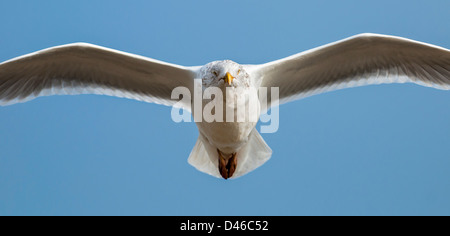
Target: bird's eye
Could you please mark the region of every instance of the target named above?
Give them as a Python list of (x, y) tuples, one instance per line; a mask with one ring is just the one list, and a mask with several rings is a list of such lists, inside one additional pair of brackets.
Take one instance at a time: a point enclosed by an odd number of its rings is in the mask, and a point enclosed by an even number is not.
[(238, 76), (241, 71), (240, 68), (237, 73)]
[(218, 72), (217, 71), (213, 71), (213, 74), (216, 76), (218, 76)]

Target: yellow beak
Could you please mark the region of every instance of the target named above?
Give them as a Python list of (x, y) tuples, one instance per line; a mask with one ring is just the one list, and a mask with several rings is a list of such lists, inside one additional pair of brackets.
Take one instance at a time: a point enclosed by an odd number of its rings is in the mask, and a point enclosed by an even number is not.
[(230, 85), (231, 85), (232, 82), (234, 78), (229, 72), (227, 72), (225, 78), (224, 76), (224, 81)]

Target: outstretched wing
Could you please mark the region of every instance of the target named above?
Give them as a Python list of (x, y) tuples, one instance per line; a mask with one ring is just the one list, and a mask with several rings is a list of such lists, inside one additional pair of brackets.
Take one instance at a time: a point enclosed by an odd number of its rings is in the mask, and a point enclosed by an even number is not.
[(279, 87), (279, 100), (280, 104), (316, 94), (339, 89), (373, 84), (390, 83), (401, 83), (410, 82), (425, 86), (446, 90), (450, 90), (450, 51), (444, 48), (407, 39), (398, 37), (373, 34), (361, 34), (333, 43), (276, 61), (251, 67), (259, 81), (256, 81), (263, 87)]
[(83, 43), (76, 43), (50, 48), (13, 59), (0, 64), (0, 105), (7, 105), (31, 100), (39, 96), (70, 94), (100, 94), (127, 98), (166, 105), (172, 105), (178, 101), (171, 100), (171, 92), (175, 87), (182, 86), (192, 89), (193, 85), (194, 72), (188, 68), (159, 61), (94, 45)]

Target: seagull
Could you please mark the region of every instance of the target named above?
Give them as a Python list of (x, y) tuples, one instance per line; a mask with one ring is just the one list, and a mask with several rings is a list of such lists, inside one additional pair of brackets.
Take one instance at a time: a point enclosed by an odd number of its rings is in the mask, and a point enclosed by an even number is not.
[[(187, 161), (200, 171), (224, 179), (240, 177), (254, 170), (266, 162), (272, 156), (272, 151), (255, 128), (257, 121), (262, 114), (272, 107), (313, 95), (335, 90), (366, 85), (393, 83), (412, 83), (443, 90), (450, 90), (450, 51), (446, 48), (395, 36), (366, 33), (357, 35), (278, 60), (258, 65), (239, 64), (229, 60), (211, 62), (203, 66), (181, 66), (86, 43), (76, 43), (53, 47), (15, 58), (0, 64), (0, 106), (9, 105), (28, 101), (40, 96), (61, 95), (94, 94), (114, 96), (170, 106), (177, 106), (192, 113), (199, 131), (199, 137)], [(273, 98), (271, 89), (264, 95), (267, 102), (264, 106), (259, 103), (254, 113), (256, 120), (247, 119), (239, 121), (235, 119), (220, 122), (216, 120), (196, 119), (195, 109), (207, 109), (211, 102), (220, 103), (225, 112), (224, 116), (232, 113), (232, 118), (236, 118), (236, 108), (253, 103), (256, 98), (250, 97), (235, 107), (236, 102), (249, 91), (262, 88), (278, 88), (278, 97)], [(196, 85), (203, 93), (209, 88), (216, 88), (223, 93), (222, 99), (205, 99), (195, 104), (195, 96), (185, 100), (173, 99), (172, 92), (178, 88), (184, 88), (191, 93), (195, 93)]]

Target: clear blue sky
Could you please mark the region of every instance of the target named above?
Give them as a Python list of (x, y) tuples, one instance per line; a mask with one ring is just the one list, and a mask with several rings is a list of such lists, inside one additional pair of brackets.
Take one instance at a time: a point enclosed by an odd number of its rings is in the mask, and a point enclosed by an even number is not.
[[(170, 117), (170, 108), (131, 100), (96, 95), (43, 97), (27, 103), (0, 108), (0, 215), (347, 215), (450, 215), (450, 92), (409, 84), (371, 86), (337, 91), (312, 97), (281, 106), (279, 132), (262, 136), (273, 150), (271, 161), (240, 179), (226, 181), (208, 176), (188, 165), (187, 158), (199, 134), (194, 123), (175, 124)], [(0, 61), (52, 46), (83, 41), (182, 65), (202, 65), (213, 60), (230, 59), (240, 63), (263, 63), (284, 57), (356, 34), (366, 32), (396, 35), (450, 48), (450, 1), (305, 1), (160, 1), (79, 1), (0, 1)]]

